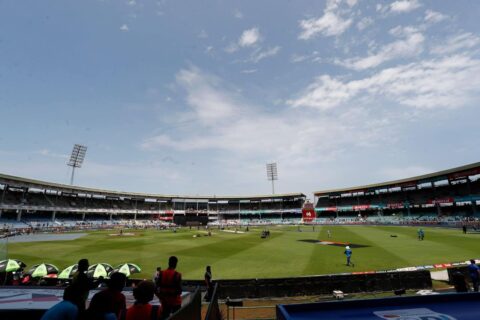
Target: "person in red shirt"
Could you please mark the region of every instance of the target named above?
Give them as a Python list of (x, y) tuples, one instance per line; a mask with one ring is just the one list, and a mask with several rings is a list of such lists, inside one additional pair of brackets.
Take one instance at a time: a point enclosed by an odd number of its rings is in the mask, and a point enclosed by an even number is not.
[(112, 314), (118, 319), (122, 319), (125, 314), (126, 308), (126, 297), (121, 293), (126, 283), (126, 277), (123, 273), (115, 272), (110, 275), (107, 288), (95, 294), (92, 299), (88, 309), (88, 319), (110, 319)]
[(168, 264), (168, 269), (161, 271), (158, 281), (157, 285), (158, 289), (158, 296), (160, 300), (162, 307), (162, 315), (161, 319), (167, 319), (170, 315), (170, 314), (174, 313), (180, 309), (182, 301), (181, 296), (182, 291), (181, 284), (181, 274), (175, 270), (178, 262), (178, 258), (174, 256), (170, 256)]
[(135, 303), (131, 307), (127, 309), (126, 320), (141, 320), (148, 319), (155, 320), (160, 319), (161, 314), (162, 310), (158, 305), (152, 306), (149, 302), (153, 299), (155, 291), (155, 284), (151, 281), (142, 281), (133, 290), (133, 295), (135, 299)]

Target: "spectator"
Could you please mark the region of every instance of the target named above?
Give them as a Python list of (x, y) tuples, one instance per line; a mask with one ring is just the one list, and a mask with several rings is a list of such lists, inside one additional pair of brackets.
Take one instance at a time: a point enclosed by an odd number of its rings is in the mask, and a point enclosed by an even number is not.
[(452, 277), (452, 281), (455, 288), (456, 292), (468, 292), (468, 288), (465, 279), (465, 277), (461, 272), (457, 271), (453, 273)]
[(41, 320), (74, 320), (78, 319), (79, 313), (78, 305), (78, 301), (80, 297), (76, 295), (76, 293), (73, 287), (69, 286), (69, 287), (65, 288), (63, 295), (63, 301), (57, 304), (52, 307), (42, 316)]
[(468, 267), (469, 274), (472, 281), (473, 291), (478, 293), (479, 289), (480, 269), (480, 267), (475, 264), (475, 260), (471, 258), (470, 263), (471, 263)]
[(88, 269), (89, 265), (89, 261), (86, 259), (81, 259), (78, 263), (78, 270), (74, 275), (72, 281), (72, 286), (75, 293), (79, 298), (77, 301), (77, 304), (80, 315), (80, 317), (83, 317), (85, 310), (85, 304), (91, 289), (96, 288), (92, 278), (88, 277), (86, 273)]
[(153, 276), (153, 283), (156, 284), (158, 280), (161, 273), (161, 268), (159, 265), (156, 269), (156, 270)]
[(152, 306), (149, 302), (153, 299), (155, 291), (155, 284), (151, 281), (142, 281), (133, 290), (133, 295), (135, 299), (134, 305), (129, 308), (126, 313), (126, 320), (134, 320), (151, 319), (155, 320), (160, 319), (161, 313), (161, 308), (158, 306)]
[(181, 297), (182, 290), (181, 285), (181, 274), (175, 270), (177, 265), (178, 261), (177, 257), (171, 256), (168, 262), (168, 269), (161, 271), (158, 284), (159, 286), (159, 291), (158, 296), (162, 305), (162, 315), (161, 319), (167, 319), (170, 315), (180, 309), (182, 300)]
[(90, 303), (88, 311), (88, 319), (108, 320), (113, 319), (122, 319), (125, 314), (126, 306), (126, 297), (121, 293), (126, 283), (126, 277), (123, 273), (115, 272), (110, 275), (110, 280), (108, 281), (107, 288), (95, 294)]
[(211, 268), (212, 267), (208, 266), (206, 267), (206, 271), (204, 275), (205, 282), (207, 293), (206, 291), (205, 299), (207, 302), (210, 301), (211, 298), (213, 294), (213, 290), (212, 275)]

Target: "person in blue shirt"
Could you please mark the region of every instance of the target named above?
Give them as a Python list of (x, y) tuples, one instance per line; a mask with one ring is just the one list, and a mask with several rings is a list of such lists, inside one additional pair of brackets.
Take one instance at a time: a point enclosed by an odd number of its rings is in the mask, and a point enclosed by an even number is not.
[(424, 233), (423, 229), (419, 228), (417, 233), (418, 235), (418, 240), (424, 240), (425, 233)]
[(480, 267), (475, 264), (475, 260), (473, 259), (469, 261), (471, 263), (468, 267), (469, 274), (472, 281), (473, 291), (478, 293), (479, 289), (480, 269)]
[(63, 296), (63, 301), (55, 305), (48, 310), (46, 312), (42, 317), (41, 320), (74, 320), (78, 319), (79, 313), (79, 309), (77, 306), (78, 300), (82, 300), (77, 295), (73, 287), (69, 286), (70, 287), (65, 288)]
[(345, 249), (344, 253), (346, 256), (347, 261), (346, 265), (349, 266), (351, 265), (354, 266), (353, 262), (351, 262), (352, 251), (349, 246), (346, 246)]

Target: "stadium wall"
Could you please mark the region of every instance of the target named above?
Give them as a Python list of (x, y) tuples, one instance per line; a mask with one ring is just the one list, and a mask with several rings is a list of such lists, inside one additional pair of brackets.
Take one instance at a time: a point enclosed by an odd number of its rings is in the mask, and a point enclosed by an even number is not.
[[(335, 290), (340, 290), (346, 293), (392, 291), (400, 289), (428, 289), (432, 287), (432, 283), (429, 270), (420, 270), (418, 271), (394, 272), (383, 272), (371, 274), (356, 274), (312, 276), (306, 277), (261, 279), (227, 280), (217, 280), (218, 286), (218, 299), (225, 299), (228, 297), (232, 299), (245, 298), (256, 298), (275, 297), (298, 296), (319, 295), (330, 294)], [(202, 283), (199, 281), (194, 281), (184, 280), (184, 286), (190, 286), (194, 287)]]

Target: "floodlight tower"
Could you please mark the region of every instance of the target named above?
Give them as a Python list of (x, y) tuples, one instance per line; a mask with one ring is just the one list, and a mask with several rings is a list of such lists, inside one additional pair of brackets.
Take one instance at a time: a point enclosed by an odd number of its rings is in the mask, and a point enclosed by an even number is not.
[(83, 145), (77, 144), (75, 144), (72, 151), (70, 159), (67, 165), (72, 167), (72, 172), (70, 181), (70, 185), (73, 185), (75, 168), (81, 168), (82, 165), (86, 154), (87, 148), (88, 147)]
[(278, 178), (277, 167), (277, 163), (267, 163), (266, 166), (267, 172), (267, 176), (268, 180), (272, 182), (272, 194), (275, 194), (274, 185), (274, 181), (279, 179)]

